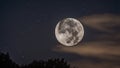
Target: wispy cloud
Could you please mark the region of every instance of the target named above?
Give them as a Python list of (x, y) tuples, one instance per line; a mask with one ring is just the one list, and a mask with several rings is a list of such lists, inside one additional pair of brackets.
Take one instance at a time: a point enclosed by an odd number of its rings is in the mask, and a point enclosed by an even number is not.
[(101, 30), (104, 31), (108, 31), (113, 30), (109, 28), (111, 28), (119, 25), (120, 27), (120, 15), (108, 14), (97, 14), (95, 15), (85, 16), (78, 19), (82, 22), (84, 23), (82, 24), (84, 24), (95, 29)]
[(85, 60), (76, 60), (78, 61), (74, 61), (70, 62), (72, 68), (76, 67), (77, 68), (120, 68), (120, 63), (119, 62), (105, 61), (99, 61)]
[[(108, 14), (97, 14), (99, 15), (95, 14), (97, 15), (85, 16), (78, 19), (86, 26), (89, 27), (98, 31), (102, 31), (102, 34), (95, 35), (96, 37), (93, 41), (83, 41), (83, 42), (78, 44), (77, 46), (71, 47), (67, 47), (63, 46), (60, 44), (56, 47), (52, 49), (55, 51), (60, 52), (73, 53), (77, 55), (83, 56), (96, 58), (101, 59), (107, 60), (120, 62), (120, 30), (119, 32), (120, 28), (120, 15)], [(114, 62), (110, 63), (106, 63), (106, 65), (108, 65), (108, 67), (104, 66), (106, 67), (103, 67), (104, 68), (108, 68), (110, 67), (109, 65), (111, 65), (113, 63), (113, 64), (116, 62)], [(101, 64), (98, 65), (101, 65), (103, 64), (104, 65), (102, 62)], [(102, 68), (102, 67), (100, 66), (100, 68)], [(115, 68), (113, 67), (111, 67), (111, 68)], [(92, 38), (90, 39), (92, 40)], [(90, 64), (89, 62), (88, 64)], [(93, 68), (95, 68), (94, 66)], [(99, 68), (98, 66), (97, 68)]]
[(100, 58), (105, 59), (116, 60), (120, 60), (119, 56), (120, 58), (120, 46), (116, 46), (116, 44), (114, 47), (114, 43), (110, 42), (90, 42), (86, 43), (80, 44), (74, 47), (65, 47), (61, 45), (58, 46), (60, 47), (57, 47), (53, 50), (58, 51), (72, 53), (74, 53), (78, 55), (81, 55), (89, 57), (93, 57), (97, 58), (95, 57), (102, 59)]

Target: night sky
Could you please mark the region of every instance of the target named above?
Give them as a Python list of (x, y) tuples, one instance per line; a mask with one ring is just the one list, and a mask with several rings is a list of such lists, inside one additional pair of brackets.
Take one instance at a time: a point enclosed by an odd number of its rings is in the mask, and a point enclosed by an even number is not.
[[(120, 1), (118, 0), (89, 0), (69, 1), (55, 1), (47, 0), (49, 1), (42, 0), (44, 1), (32, 0), (26, 0), (12, 1), (8, 0), (10, 1), (0, 1), (0, 17), (1, 15), (0, 24), (0, 51), (5, 52), (9, 52), (10, 55), (13, 60), (17, 63), (21, 64), (25, 64), (29, 63), (33, 60), (38, 60), (43, 59), (45, 60), (51, 58), (65, 58), (67, 61), (76, 66), (78, 66), (74, 64), (81, 64), (81, 66), (79, 67), (83, 67), (87, 66), (83, 64), (85, 64), (92, 65), (90, 66), (97, 67), (93, 64), (97, 64), (98, 67), (103, 65), (105, 63), (106, 64), (106, 68), (111, 65), (112, 67), (118, 66), (119, 68), (120, 58), (120, 29)], [(82, 41), (76, 46), (74, 47), (65, 47), (63, 46), (59, 43), (58, 42), (55, 37), (55, 28), (58, 22), (63, 19), (68, 17), (73, 18), (80, 20), (83, 25), (85, 30), (85, 34)], [(98, 60), (101, 62), (96, 62), (96, 60)]]

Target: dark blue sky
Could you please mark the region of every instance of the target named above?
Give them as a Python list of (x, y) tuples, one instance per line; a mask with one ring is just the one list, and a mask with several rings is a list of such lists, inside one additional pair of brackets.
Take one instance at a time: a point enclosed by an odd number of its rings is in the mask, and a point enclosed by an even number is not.
[[(17, 1), (0, 1), (0, 17), (1, 15), (0, 24), (0, 51), (6, 52), (10, 52), (9, 53), (12, 59), (18, 63), (28, 63), (33, 60), (35, 59), (39, 59), (58, 58), (56, 57), (60, 58), (62, 57), (68, 60), (70, 60), (80, 57), (74, 54), (64, 53), (60, 53), (52, 51), (52, 48), (56, 46), (58, 43), (55, 37), (54, 33), (55, 27), (59, 20), (64, 19), (62, 18), (70, 17), (79, 18), (87, 15), (98, 14), (103, 14), (107, 13), (114, 14), (119, 14), (120, 12), (120, 1), (114, 0), (103, 0), (105, 1), (97, 0), (88, 0), (70, 1), (50, 1), (52, 0), (44, 1), (24, 0), (21, 0)], [(92, 40), (90, 36), (96, 33), (98, 33), (100, 32), (89, 28), (84, 25), (84, 27), (87, 33), (86, 33), (84, 38), (82, 42), (88, 41)]]

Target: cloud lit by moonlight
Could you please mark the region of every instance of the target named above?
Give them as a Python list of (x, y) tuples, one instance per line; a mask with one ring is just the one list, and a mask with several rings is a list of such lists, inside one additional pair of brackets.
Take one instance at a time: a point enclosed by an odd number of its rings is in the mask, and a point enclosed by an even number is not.
[[(106, 64), (106, 66), (101, 66), (104, 64), (102, 63), (98, 63), (98, 66), (95, 66), (93, 62), (91, 60), (89, 64), (88, 62), (88, 67), (90, 63), (91, 66), (92, 64), (92, 68), (100, 67), (103, 68), (114, 68), (116, 66), (113, 64), (117, 64), (116, 67), (120, 67), (118, 63), (116, 62), (120, 62), (120, 30), (119, 32), (120, 28), (120, 17), (119, 15), (109, 14), (97, 14), (95, 15), (86, 16), (79, 18), (78, 18), (84, 25), (86, 27), (90, 27), (88, 28), (93, 29), (97, 31), (99, 31), (102, 33), (96, 33), (95, 35), (95, 39), (91, 38), (92, 41), (87, 41), (85, 40), (77, 45), (78, 46), (73, 47), (69, 47), (59, 46), (62, 44), (58, 44), (60, 45), (55, 47), (54, 46), (53, 51), (60, 52), (70, 53), (75, 54), (81, 56), (96, 58), (98, 59), (109, 60), (109, 62), (105, 61), (104, 61)], [(82, 62), (86, 62), (90, 60), (86, 60), (81, 62), (82, 61), (75, 62), (74, 63), (80, 65), (80, 63), (84, 65)], [(86, 65), (82, 67), (87, 67), (87, 65)], [(93, 34), (92, 36), (94, 36)], [(88, 37), (87, 35), (86, 37)], [(72, 63), (74, 62), (72, 62), (70, 62)], [(112, 67), (113, 65), (114, 67)]]

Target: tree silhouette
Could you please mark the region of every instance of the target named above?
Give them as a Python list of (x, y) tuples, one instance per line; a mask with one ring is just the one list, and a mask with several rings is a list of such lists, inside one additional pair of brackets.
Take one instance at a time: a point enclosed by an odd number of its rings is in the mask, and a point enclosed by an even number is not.
[(63, 58), (61, 59), (55, 58), (57, 59), (49, 59), (46, 61), (41, 60), (37, 61), (35, 60), (29, 64), (25, 64), (20, 66), (20, 65), (17, 64), (11, 60), (9, 54), (7, 53), (5, 54), (0, 52), (0, 68), (70, 68), (70, 65), (68, 64), (67, 63)]
[(5, 54), (0, 52), (0, 68), (19, 68), (19, 67), (16, 63), (11, 60), (8, 53)]

